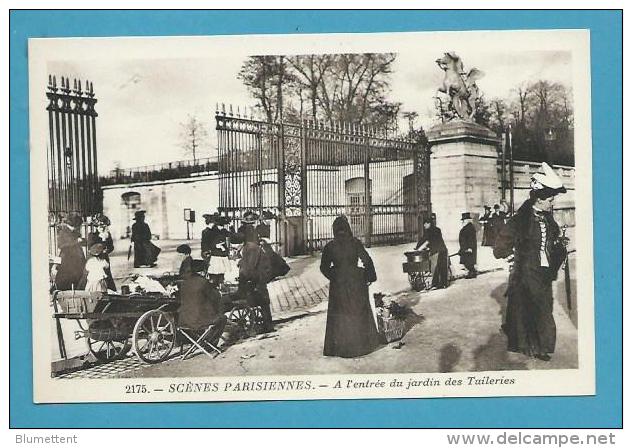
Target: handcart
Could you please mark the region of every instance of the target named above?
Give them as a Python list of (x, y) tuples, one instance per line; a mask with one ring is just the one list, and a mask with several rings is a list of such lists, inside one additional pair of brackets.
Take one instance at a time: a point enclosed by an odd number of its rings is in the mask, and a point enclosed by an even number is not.
[(86, 337), (88, 349), (97, 360), (105, 362), (123, 358), (133, 346), (136, 355), (141, 361), (152, 364), (161, 362), (168, 358), (176, 342), (177, 334), (176, 319), (179, 303), (177, 299), (159, 294), (122, 294), (80, 291), (55, 291), (52, 297), (55, 311), (53, 318), (76, 320), (81, 330), (75, 332), (75, 338)]
[(416, 291), (420, 291), (430, 289), (432, 280), (432, 272), (433, 268), (428, 250), (424, 250), (420, 251), (411, 251), (403, 253), (408, 260), (402, 264), (403, 272), (407, 274), (410, 285)]

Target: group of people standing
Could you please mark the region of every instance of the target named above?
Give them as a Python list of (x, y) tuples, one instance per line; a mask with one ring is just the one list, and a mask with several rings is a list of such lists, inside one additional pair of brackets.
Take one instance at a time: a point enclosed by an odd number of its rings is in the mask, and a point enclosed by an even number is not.
[[(92, 229), (87, 235), (86, 241), (82, 238), (81, 231), (84, 219), (77, 213), (70, 213), (62, 218), (56, 229), (59, 255), (53, 262), (53, 288), (59, 290), (71, 290), (104, 291), (111, 290), (116, 291), (116, 286), (111, 273), (109, 254), (114, 250), (113, 240), (108, 229), (110, 222), (107, 216), (97, 214), (91, 219)], [(82, 247), (84, 243), (88, 248), (88, 256), (87, 260)]]
[[(204, 304), (207, 296), (219, 296), (219, 290), (225, 281), (232, 282), (237, 281), (238, 286), (237, 295), (245, 298), (250, 306), (259, 307), (262, 316), (263, 332), (274, 331), (269, 294), (267, 285), (274, 278), (284, 275), (289, 271), (289, 267), (281, 257), (275, 252), (270, 243), (271, 225), (274, 215), (265, 210), (260, 217), (254, 212), (249, 210), (242, 215), (237, 231), (230, 224), (230, 219), (217, 213), (203, 214), (206, 226), (201, 235), (201, 248), (202, 264), (201, 269), (205, 274), (206, 279), (199, 275), (188, 244), (177, 247), (177, 251), (185, 256), (180, 263), (179, 272), (185, 281), (181, 295), (184, 306), (184, 313), (182, 319), (187, 320), (189, 314), (196, 322), (200, 320), (214, 320), (217, 307), (209, 307)], [(197, 310), (188, 314), (187, 309)], [(199, 302), (199, 306), (192, 305)], [(205, 283), (200, 283), (201, 278)]]
[(493, 247), (497, 236), (500, 232), (505, 223), (507, 216), (506, 211), (502, 209), (499, 204), (495, 204), (493, 208), (493, 213), (490, 206), (484, 206), (484, 213), (479, 219), (479, 223), (483, 225), (483, 229), (482, 246), (486, 246)]
[[(507, 258), (512, 265), (508, 282), (506, 311), (502, 328), (507, 337), (508, 351), (521, 353), (545, 361), (550, 360), (555, 349), (556, 329), (553, 314), (552, 284), (567, 256), (566, 246), (568, 242), (553, 217), (553, 201), (556, 196), (567, 191), (552, 167), (543, 162), (542, 172), (533, 176), (529, 197), (509, 219), (497, 205), (493, 214), (488, 206), (483, 217), (484, 229), (483, 246), (492, 246), (495, 258)], [(379, 337), (370, 305), (368, 287), (377, 277), (373, 262), (360, 240), (354, 237), (347, 219), (340, 215), (333, 223), (333, 240), (323, 248), (320, 267), (322, 274), (330, 281), (328, 310), (323, 354), (327, 356), (356, 357), (370, 353), (379, 346)], [(415, 249), (428, 250), (431, 263), (434, 267), (432, 285), (435, 289), (448, 286), (449, 255), (441, 231), (436, 225), (434, 216), (423, 220), (423, 234)], [(471, 214), (467, 212), (461, 215), (462, 226), (459, 236), (459, 251), (460, 261), (468, 271), (466, 278), (476, 277), (477, 237)]]

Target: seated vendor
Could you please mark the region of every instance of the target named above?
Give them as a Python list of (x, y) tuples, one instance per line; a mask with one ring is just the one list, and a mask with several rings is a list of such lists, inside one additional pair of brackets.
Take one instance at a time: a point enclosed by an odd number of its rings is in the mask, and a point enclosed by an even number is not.
[(199, 332), (204, 332), (209, 325), (214, 324), (216, 328), (208, 338), (209, 342), (216, 344), (220, 337), (226, 324), (227, 320), (226, 316), (222, 313), (221, 296), (218, 290), (211, 285), (204, 277), (185, 269), (182, 273), (183, 281), (179, 291), (180, 303), (178, 314), (178, 326)]
[(193, 260), (191, 254), (191, 247), (186, 244), (181, 244), (176, 248), (176, 252), (180, 255), (176, 259), (174, 266), (174, 271), (178, 272), (181, 277), (184, 272), (193, 272)]

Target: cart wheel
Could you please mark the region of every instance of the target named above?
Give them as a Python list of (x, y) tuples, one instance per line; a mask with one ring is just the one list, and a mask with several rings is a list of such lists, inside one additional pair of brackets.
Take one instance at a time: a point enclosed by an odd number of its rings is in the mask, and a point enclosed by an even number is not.
[(139, 318), (134, 327), (133, 336), (133, 342), (134, 350), (138, 358), (142, 361), (151, 364), (162, 362), (168, 357), (175, 343), (176, 336), (175, 325), (171, 316), (167, 313), (157, 309), (148, 311)]
[(237, 325), (239, 329), (240, 337), (249, 335), (250, 319), (250, 308), (234, 308), (230, 313), (228, 317), (229, 321), (230, 321)]
[(263, 315), (260, 307), (258, 306), (250, 308), (248, 332), (248, 336), (254, 336), (258, 334), (262, 331), (264, 324)]
[(131, 343), (129, 338), (122, 340), (108, 340), (106, 341), (93, 339), (88, 336), (87, 341), (88, 349), (97, 360), (103, 362), (107, 362), (124, 358), (131, 348)]

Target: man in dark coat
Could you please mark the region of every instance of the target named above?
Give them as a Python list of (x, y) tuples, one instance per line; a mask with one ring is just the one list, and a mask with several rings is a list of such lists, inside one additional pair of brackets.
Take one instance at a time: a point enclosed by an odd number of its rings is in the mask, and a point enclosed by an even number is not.
[(423, 223), (424, 231), (422, 237), (416, 245), (415, 250), (422, 250), (426, 249), (429, 251), (431, 267), (433, 274), (431, 287), (435, 288), (446, 288), (449, 282), (448, 275), (449, 260), (447, 248), (443, 239), (441, 230), (435, 224), (433, 218), (424, 218)]
[(61, 290), (82, 289), (85, 285), (84, 271), (86, 260), (85, 256), (80, 244), (81, 238), (80, 230), (82, 222), (82, 217), (75, 213), (70, 213), (57, 228), (57, 245), (60, 252), (60, 264), (55, 277), (55, 288)]
[(151, 231), (148, 225), (145, 221), (145, 211), (137, 211), (134, 218), (135, 222), (132, 226), (132, 230), (131, 241), (134, 245), (134, 267), (136, 268), (144, 265), (153, 267), (156, 263), (160, 248), (156, 247), (151, 241), (152, 236)]
[(504, 258), (513, 257), (513, 266), (509, 274), (505, 320), (502, 327), (508, 339), (508, 350), (525, 354), (547, 362), (555, 349), (556, 337), (556, 327), (553, 315), (553, 306), (552, 283), (566, 257), (566, 239), (560, 237), (560, 230), (552, 215), (554, 197), (566, 190), (558, 176), (547, 164), (542, 163), (542, 173), (535, 174), (532, 179), (530, 197), (522, 205), (503, 228), (496, 239), (494, 254), (496, 258)]
[(263, 321), (263, 332), (270, 332), (274, 331), (273, 322), (270, 305), (270, 299), (267, 284), (271, 277), (272, 268), (269, 257), (266, 257), (263, 250), (259, 244), (256, 231), (254, 225), (243, 229), (242, 237), (244, 241), (241, 253), (242, 258), (239, 262), (239, 281), (238, 290), (241, 297), (245, 296), (250, 306), (258, 306), (261, 310)]
[(461, 219), (463, 225), (459, 234), (459, 247), (460, 263), (469, 271), (465, 278), (475, 278), (477, 274), (475, 266), (477, 261), (477, 241), (476, 230), (472, 222), (471, 214), (468, 212), (464, 212)]
[(227, 317), (223, 314), (221, 304), (221, 294), (208, 281), (199, 275), (188, 270), (183, 270), (182, 275), (183, 281), (179, 291), (180, 302), (180, 306), (178, 310), (178, 326), (189, 329), (200, 333), (206, 330), (210, 324), (216, 325), (213, 331), (208, 337), (208, 341), (215, 345), (222, 333), (227, 321)]

